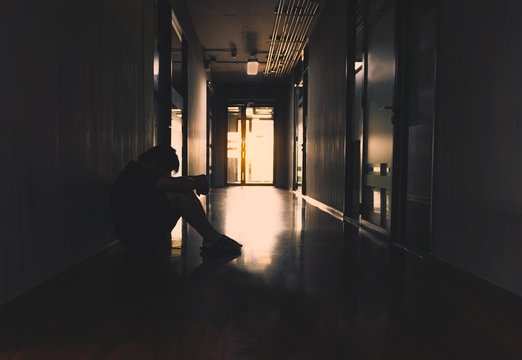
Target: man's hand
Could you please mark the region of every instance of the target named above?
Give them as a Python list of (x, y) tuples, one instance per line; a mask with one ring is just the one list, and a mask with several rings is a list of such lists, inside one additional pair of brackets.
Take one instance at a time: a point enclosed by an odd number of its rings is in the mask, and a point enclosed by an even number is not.
[(196, 193), (199, 195), (203, 194), (204, 195), (208, 195), (209, 191), (209, 185), (208, 180), (206, 175), (202, 174), (197, 176), (192, 177), (196, 182)]

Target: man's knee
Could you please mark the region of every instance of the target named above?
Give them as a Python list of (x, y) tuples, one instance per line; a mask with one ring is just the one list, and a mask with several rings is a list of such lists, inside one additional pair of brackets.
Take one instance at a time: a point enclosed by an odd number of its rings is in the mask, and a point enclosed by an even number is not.
[(197, 199), (196, 195), (192, 192), (187, 192), (189, 193), (168, 193), (167, 196), (172, 205), (173, 205), (178, 208), (179, 207), (184, 204), (186, 204)]

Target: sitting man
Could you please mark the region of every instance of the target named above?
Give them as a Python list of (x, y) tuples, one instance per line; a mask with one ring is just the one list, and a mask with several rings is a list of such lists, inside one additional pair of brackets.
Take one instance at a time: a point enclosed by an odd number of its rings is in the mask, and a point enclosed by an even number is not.
[(111, 204), (114, 223), (117, 234), (121, 242), (133, 252), (144, 255), (154, 253), (165, 239), (169, 237), (180, 216), (199, 232), (203, 239), (201, 249), (203, 254), (228, 255), (240, 252), (242, 245), (220, 233), (210, 224), (198, 198), (194, 193), (194, 189), (199, 194), (208, 194), (209, 186), (205, 174), (193, 177), (170, 177), (171, 171), (179, 171), (179, 160), (175, 150), (169, 146), (159, 145), (148, 150), (139, 156), (137, 161), (131, 161), (119, 174), (113, 188), (111, 196)]

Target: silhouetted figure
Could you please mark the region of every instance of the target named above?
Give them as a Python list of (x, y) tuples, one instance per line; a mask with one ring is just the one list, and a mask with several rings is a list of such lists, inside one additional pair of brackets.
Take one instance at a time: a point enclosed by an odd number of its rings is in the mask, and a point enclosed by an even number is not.
[(220, 233), (210, 224), (198, 198), (194, 193), (194, 189), (199, 194), (208, 194), (209, 186), (206, 176), (202, 175), (191, 177), (170, 177), (171, 171), (179, 171), (179, 160), (175, 150), (169, 146), (159, 145), (148, 150), (139, 156), (137, 161), (132, 161), (119, 173), (113, 188), (111, 198), (111, 204), (114, 223), (117, 234), (121, 242), (133, 252), (144, 255), (154, 253), (163, 241), (167, 238), (181, 216), (203, 236), (202, 253), (213, 255), (227, 255), (239, 252), (242, 245)]

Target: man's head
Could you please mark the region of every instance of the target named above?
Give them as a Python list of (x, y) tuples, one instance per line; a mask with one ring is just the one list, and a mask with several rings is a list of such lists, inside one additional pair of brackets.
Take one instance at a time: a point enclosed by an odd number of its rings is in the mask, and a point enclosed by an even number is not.
[(176, 172), (179, 170), (179, 159), (174, 148), (166, 145), (158, 145), (150, 149), (139, 155), (138, 160), (149, 165), (153, 165), (157, 168), (165, 170), (165, 172), (169, 172), (173, 170)]

